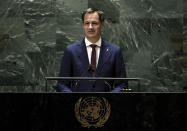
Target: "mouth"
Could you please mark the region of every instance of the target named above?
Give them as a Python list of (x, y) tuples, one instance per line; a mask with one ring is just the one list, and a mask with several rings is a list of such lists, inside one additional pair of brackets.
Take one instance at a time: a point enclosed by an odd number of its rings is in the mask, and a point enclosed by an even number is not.
[(87, 32), (90, 34), (92, 34), (96, 32), (92, 30)]

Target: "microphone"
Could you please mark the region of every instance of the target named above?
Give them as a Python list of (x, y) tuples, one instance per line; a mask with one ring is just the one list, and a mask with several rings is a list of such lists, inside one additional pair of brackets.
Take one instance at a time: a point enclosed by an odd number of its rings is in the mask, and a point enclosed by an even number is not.
[[(89, 65), (89, 66), (88, 70), (89, 68), (88, 72), (93, 73), (95, 71), (92, 67), (92, 65)], [(110, 84), (106, 81), (104, 79), (104, 83), (108, 86), (110, 91), (112, 90), (112, 88)]]
[(90, 73), (93, 73), (95, 71), (92, 67), (92, 65), (89, 65), (88, 69), (86, 70)]
[[(80, 77), (86, 76), (85, 75), (87, 72), (92, 73), (94, 71), (91, 65), (89, 65), (87, 69), (88, 70), (86, 70), (82, 73)], [(76, 88), (78, 83), (80, 80), (77, 80), (75, 84), (75, 88)]]
[[(89, 73), (93, 73), (95, 71), (92, 66), (93, 65), (89, 65), (87, 69), (88, 70), (86, 70), (82, 73), (80, 77), (82, 77), (88, 72)], [(108, 86), (110, 91), (112, 90), (112, 88), (110, 84), (106, 81), (104, 79), (104, 83)], [(76, 88), (78, 83), (80, 80), (77, 80), (75, 84), (75, 88)]]

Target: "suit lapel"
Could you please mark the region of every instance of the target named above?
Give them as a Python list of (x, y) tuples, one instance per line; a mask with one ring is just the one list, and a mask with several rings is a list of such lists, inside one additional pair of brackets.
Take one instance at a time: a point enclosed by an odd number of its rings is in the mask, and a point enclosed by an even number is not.
[(108, 55), (109, 51), (109, 48), (108, 48), (106, 43), (102, 40), (101, 48), (99, 49), (101, 49), (100, 52), (98, 64), (96, 72), (96, 75), (100, 73), (98, 72), (101, 72), (101, 70), (104, 64), (108, 58), (109, 54)]
[(88, 66), (89, 68), (89, 63), (87, 51), (84, 39), (78, 44), (78, 48), (77, 51), (78, 49), (78, 54), (77, 54), (81, 62), (83, 67), (83, 71), (87, 70)]
[[(88, 69), (89, 65), (88, 55), (87, 52), (86, 45), (84, 39), (78, 44), (78, 50), (77, 48), (78, 53), (77, 54), (82, 64), (83, 68), (82, 67), (82, 72), (83, 72)], [(96, 76), (101, 72), (104, 64), (108, 59), (109, 53), (110, 53), (110, 49), (108, 48), (107, 43), (106, 43), (102, 40), (101, 48), (99, 49), (101, 49), (100, 52), (99, 59), (96, 71)]]

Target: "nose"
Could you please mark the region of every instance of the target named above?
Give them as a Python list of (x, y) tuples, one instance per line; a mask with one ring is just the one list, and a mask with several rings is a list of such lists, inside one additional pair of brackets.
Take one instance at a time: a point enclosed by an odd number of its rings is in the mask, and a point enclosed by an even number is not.
[(93, 28), (93, 26), (91, 22), (89, 25), (89, 28)]

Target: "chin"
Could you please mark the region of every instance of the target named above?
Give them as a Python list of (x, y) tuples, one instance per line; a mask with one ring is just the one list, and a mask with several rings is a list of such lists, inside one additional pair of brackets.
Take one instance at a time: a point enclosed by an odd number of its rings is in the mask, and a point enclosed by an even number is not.
[(88, 38), (95, 38), (97, 36), (95, 35), (87, 35)]

